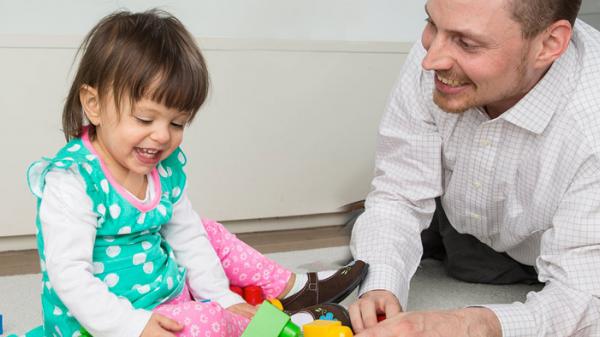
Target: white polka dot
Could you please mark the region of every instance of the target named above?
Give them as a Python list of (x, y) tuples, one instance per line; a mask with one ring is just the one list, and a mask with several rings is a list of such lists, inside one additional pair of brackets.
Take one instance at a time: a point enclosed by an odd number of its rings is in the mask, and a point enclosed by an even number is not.
[(158, 171), (161, 176), (163, 177), (167, 177), (168, 175), (163, 166), (161, 165), (158, 166)]
[(50, 282), (45, 282), (45, 285), (48, 290), (51, 290), (52, 288), (52, 286)]
[(146, 284), (147, 285), (135, 285), (134, 288), (135, 289), (141, 294), (145, 294), (149, 292), (150, 290), (150, 286)]
[(91, 166), (87, 163), (82, 163), (83, 168), (87, 171), (88, 174), (91, 174), (93, 170)]
[(103, 281), (110, 288), (114, 287), (119, 281), (119, 276), (116, 274), (112, 273), (107, 275), (106, 276)]
[(185, 157), (182, 152), (180, 152), (177, 157), (179, 161), (181, 164), (185, 164)]
[(53, 333), (54, 336), (62, 337), (63, 336), (58, 326), (56, 325), (54, 326), (56, 333)]
[(163, 204), (159, 204), (157, 207), (158, 212), (163, 216), (166, 216), (167, 212), (166, 208)]
[(173, 188), (172, 192), (172, 196), (176, 198), (177, 197), (180, 195), (181, 191), (182, 190), (178, 187), (174, 187), (176, 188)]
[(137, 220), (137, 224), (143, 224), (145, 220), (145, 217), (146, 213), (141, 213)]
[(167, 286), (168, 290), (171, 290), (173, 287), (173, 281), (172, 277), (167, 277)]
[(117, 204), (114, 204), (110, 206), (109, 210), (112, 218), (115, 219), (119, 217), (121, 209)]
[(169, 167), (166, 168), (168, 176), (171, 176), (172, 174), (172, 169)]
[(63, 167), (66, 165), (62, 162), (55, 162), (55, 166), (59, 167)]
[(103, 191), (103, 192), (108, 193), (109, 191), (109, 185), (107, 180), (106, 179), (102, 179), (104, 180), (101, 180), (100, 184)]
[(104, 241), (108, 242), (112, 242), (116, 239), (112, 236), (105, 236), (103, 237)]
[(42, 272), (45, 272), (46, 270), (46, 264), (44, 260), (41, 260), (40, 263), (40, 268)]
[(80, 150), (81, 146), (79, 144), (75, 144), (73, 145), (66, 150), (70, 152), (75, 152)]
[(139, 265), (145, 262), (146, 260), (147, 255), (144, 253), (138, 253), (133, 256), (133, 264), (135, 265)]
[(147, 241), (143, 241), (141, 244), (143, 249), (146, 250), (150, 249), (152, 246), (152, 244), (151, 243)]
[(121, 250), (122, 249), (118, 246), (111, 246), (107, 248), (106, 251), (107, 256), (111, 257), (111, 258), (115, 257), (120, 254)]
[(155, 279), (155, 282), (160, 282), (158, 283), (162, 282), (163, 276), (161, 275), (159, 276)]
[(80, 337), (81, 335), (82, 334), (78, 331), (75, 331), (72, 336), (73, 337)]
[(154, 266), (153, 262), (148, 262), (143, 265), (143, 271), (147, 274), (151, 274), (153, 270)]
[(122, 235), (126, 234), (130, 234), (132, 231), (131, 227), (127, 226), (123, 226), (125, 227), (120, 228), (118, 232), (118, 234)]
[(100, 274), (104, 272), (104, 264), (101, 262), (94, 262), (93, 265), (93, 273), (96, 274)]
[(63, 314), (63, 311), (57, 306), (55, 306), (53, 313), (55, 316), (59, 316)]
[(97, 207), (98, 214), (99, 212), (101, 215), (105, 215), (106, 211), (106, 207), (102, 204), (99, 204)]
[(86, 159), (90, 161), (92, 161), (96, 159), (96, 156), (92, 154), (88, 154), (87, 156), (86, 154)]

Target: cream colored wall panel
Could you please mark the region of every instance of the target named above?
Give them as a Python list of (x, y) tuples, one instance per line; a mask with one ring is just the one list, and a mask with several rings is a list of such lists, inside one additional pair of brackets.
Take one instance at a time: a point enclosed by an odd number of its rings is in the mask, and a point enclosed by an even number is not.
[[(208, 39), (201, 41), (211, 74), (213, 86), (208, 103), (199, 113), (194, 123), (186, 132), (184, 147), (189, 158), (189, 194), (201, 215), (221, 220), (243, 220), (294, 217), (294, 224), (298, 223), (298, 216), (339, 212), (340, 206), (364, 197), (369, 188), (376, 128), (388, 94), (409, 46), (405, 44), (258, 40)], [(30, 162), (44, 155), (52, 155), (64, 142), (60, 127), (60, 117), (63, 101), (69, 86), (70, 69), (78, 38), (72, 37), (41, 38), (33, 36), (0, 36), (0, 109), (5, 119), (0, 125), (0, 140), (5, 148), (2, 170), (6, 191), (0, 198), (0, 237), (31, 235), (34, 231), (35, 204), (26, 186), (25, 171)]]

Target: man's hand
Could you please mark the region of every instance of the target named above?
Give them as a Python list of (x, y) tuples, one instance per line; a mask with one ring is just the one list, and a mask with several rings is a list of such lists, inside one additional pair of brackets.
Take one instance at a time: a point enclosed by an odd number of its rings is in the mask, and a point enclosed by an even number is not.
[(374, 327), (358, 333), (355, 337), (435, 337), (501, 337), (501, 327), (497, 318), (493, 312), (486, 308), (464, 308), (466, 309), (402, 313), (384, 320)]
[(228, 310), (236, 314), (247, 318), (250, 319), (256, 314), (257, 308), (247, 303), (240, 303), (228, 307), (227, 310)]
[(165, 316), (159, 314), (153, 313), (150, 318), (143, 330), (140, 337), (175, 337), (174, 333), (183, 330), (184, 326), (176, 321)]
[(354, 331), (358, 333), (362, 331), (366, 328), (371, 328), (377, 324), (377, 314), (383, 314), (387, 317), (390, 318), (396, 315), (402, 311), (400, 304), (395, 295), (388, 291), (384, 290), (372, 290), (362, 295), (358, 301), (350, 305), (349, 312)]

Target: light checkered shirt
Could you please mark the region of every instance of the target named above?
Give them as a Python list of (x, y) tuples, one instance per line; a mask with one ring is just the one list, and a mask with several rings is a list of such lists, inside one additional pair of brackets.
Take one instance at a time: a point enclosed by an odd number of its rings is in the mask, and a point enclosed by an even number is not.
[(553, 65), (536, 87), (516, 105), (493, 121), (480, 109), (472, 109), (458, 115), (441, 111), (432, 101), (433, 73), (422, 70), (420, 63), (426, 52), (418, 42), (406, 60), (380, 125), (373, 188), (366, 201), (366, 212), (358, 219), (353, 232), (351, 246), (354, 256), (370, 263), (369, 275), (361, 288), (361, 293), (375, 289), (386, 289), (393, 292), (405, 308), (407, 302), (409, 281), (414, 274), (422, 254), (420, 232), (430, 224), (435, 207), (434, 198), (440, 196), (449, 221), (459, 232), (471, 234), (497, 251), (505, 252), (521, 263), (535, 265), (545, 286), (540, 292), (530, 293), (524, 303), (485, 305), (496, 313), (501, 323), (504, 336), (600, 336), (600, 33), (582, 22), (578, 22), (569, 49)]

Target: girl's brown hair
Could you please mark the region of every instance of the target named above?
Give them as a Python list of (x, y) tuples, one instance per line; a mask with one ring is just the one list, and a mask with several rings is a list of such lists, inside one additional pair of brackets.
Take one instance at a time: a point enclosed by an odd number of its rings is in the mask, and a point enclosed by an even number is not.
[[(178, 19), (166, 12), (154, 9), (141, 13), (133, 13), (122, 11), (111, 14), (102, 19), (87, 35), (81, 45), (79, 52), (83, 54), (76, 74), (64, 106), (62, 119), (63, 131), (67, 140), (81, 136), (84, 125), (84, 116), (79, 96), (82, 86), (87, 85), (97, 89), (100, 100), (111, 92), (118, 112), (123, 98), (129, 98), (132, 107), (141, 99), (145, 97), (171, 108), (189, 113), (188, 124), (192, 119), (208, 96), (209, 78), (204, 59), (192, 36)], [(91, 124), (89, 133), (94, 136), (95, 130)]]

